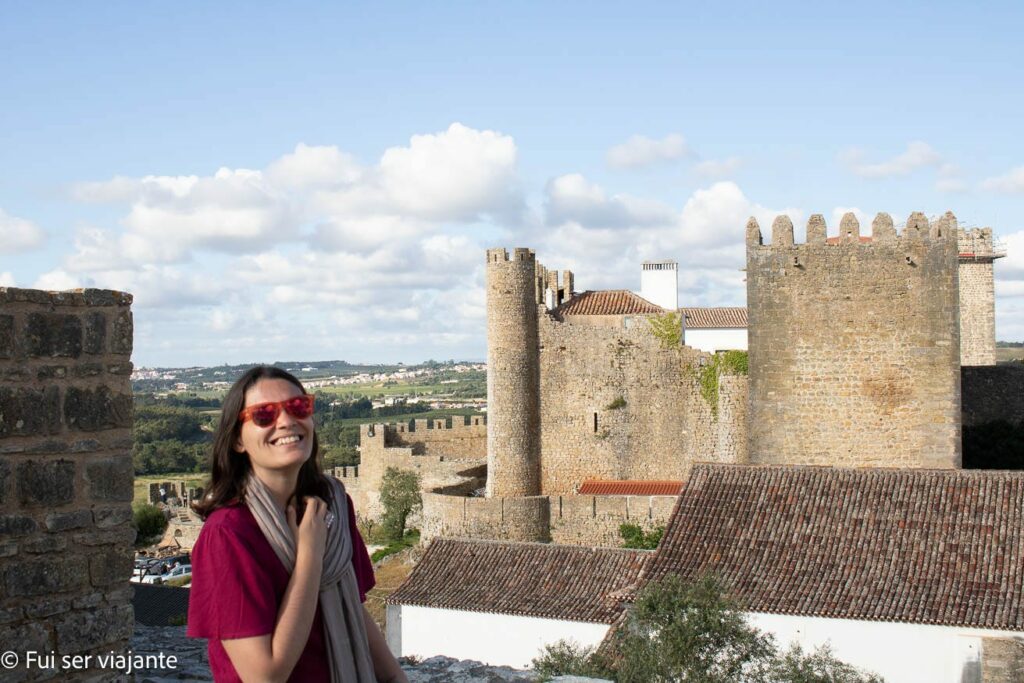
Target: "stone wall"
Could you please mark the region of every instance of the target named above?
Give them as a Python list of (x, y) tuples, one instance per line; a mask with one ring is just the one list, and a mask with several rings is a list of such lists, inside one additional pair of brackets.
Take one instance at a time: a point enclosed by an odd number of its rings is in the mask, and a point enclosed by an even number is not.
[(635, 524), (648, 531), (660, 526), (665, 528), (677, 500), (677, 496), (550, 496), (551, 540), (556, 543), (571, 545), (614, 547), (621, 547), (623, 542), (619, 530), (622, 524)]
[(913, 214), (899, 237), (887, 214), (875, 218), (871, 240), (862, 240), (856, 219), (849, 213), (843, 219), (838, 243), (826, 243), (826, 224), (819, 214), (810, 218), (806, 244), (794, 244), (792, 223), (783, 215), (774, 222), (771, 246), (763, 245), (759, 227), (752, 219), (747, 232), (747, 265), (750, 389), (748, 449), (752, 463), (914, 467), (958, 467), (960, 463), (960, 385), (956, 219), (950, 214), (931, 226), (922, 214)]
[(707, 461), (740, 463), (746, 460), (745, 426), (747, 391), (746, 377), (720, 377), (717, 403), (713, 407), (701, 394), (698, 378), (699, 368), (711, 362), (711, 355), (686, 347), (665, 349), (646, 323), (626, 329), (559, 321), (542, 313), (539, 326), (541, 349), (541, 492), (546, 495), (572, 495), (584, 479), (686, 480), (692, 462)]
[(422, 539), (425, 543), (438, 536), (517, 541), (549, 541), (560, 544), (590, 546), (620, 547), (623, 542), (618, 528), (625, 523), (635, 524), (647, 530), (666, 525), (677, 500), (675, 496), (545, 496), (522, 498), (479, 498), (430, 492), (424, 495)]
[(1011, 363), (994, 366), (962, 367), (962, 392), (963, 426), (975, 426), (1001, 420), (1014, 424), (1024, 423), (1024, 363)]
[[(131, 527), (133, 484), (131, 453), (132, 400), (130, 382), (133, 327), (129, 294), (97, 290), (58, 293), (0, 287), (0, 576), (0, 644), (23, 657), (28, 650), (58, 655), (123, 653), (134, 626), (129, 583), (135, 530)], [(31, 672), (28, 678), (109, 679), (109, 672), (57, 670)], [(4, 673), (16, 681), (26, 674), (23, 666)]]
[(421, 542), (426, 543), (437, 537), (454, 537), (516, 541), (550, 542), (550, 506), (547, 496), (519, 497), (491, 497), (487, 498), (450, 495), (438, 493), (423, 493), (423, 523), (421, 529)]
[(446, 420), (415, 420), (411, 426), (407, 423), (360, 425), (360, 465), (356, 467), (341, 467), (333, 469), (332, 474), (344, 483), (359, 515), (374, 518), (382, 514), (379, 493), (385, 471), (390, 467), (413, 471), (419, 474), (421, 481), (421, 490), (425, 492), (438, 488), (462, 486), (470, 490), (483, 487), (486, 479), (486, 425), (482, 417), (466, 418), (455, 416), (451, 427), (446, 426)]
[(959, 272), (960, 330), (961, 365), (967, 366), (996, 364), (995, 344), (995, 322), (993, 266), (993, 237), (991, 228), (958, 230)]

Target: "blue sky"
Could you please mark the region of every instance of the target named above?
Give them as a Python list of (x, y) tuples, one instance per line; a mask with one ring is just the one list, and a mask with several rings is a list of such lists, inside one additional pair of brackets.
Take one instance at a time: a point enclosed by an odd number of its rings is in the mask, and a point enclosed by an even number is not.
[(878, 210), (901, 222), (913, 209), (936, 215), (950, 209), (967, 225), (991, 225), (1010, 251), (997, 265), (997, 337), (1024, 340), (1024, 149), (1019, 122), (1024, 106), (1024, 11), (1018, 3), (813, 4), (549, 3), (12, 3), (0, 5), (0, 284), (52, 288), (96, 285), (135, 293), (136, 365), (181, 365), (328, 358), (382, 362), (484, 356), (482, 250), (497, 245), (534, 247), (545, 266), (576, 270), (577, 288), (637, 287), (643, 258), (679, 259), (682, 302), (688, 305), (744, 304), (742, 228), (749, 214), (765, 221), (785, 210), (800, 225), (811, 213), (823, 213), (834, 231), (843, 211), (853, 209), (868, 223)]

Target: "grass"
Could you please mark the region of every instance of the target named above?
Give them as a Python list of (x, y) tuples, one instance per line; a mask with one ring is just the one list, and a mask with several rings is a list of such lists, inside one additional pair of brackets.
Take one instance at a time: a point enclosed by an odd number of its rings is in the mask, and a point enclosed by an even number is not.
[(392, 555), (382, 561), (375, 569), (376, 586), (368, 593), (365, 605), (375, 621), (384, 630), (386, 617), (386, 610), (385, 599), (401, 585), (415, 567), (415, 563), (406, 555), (396, 556)]
[(410, 529), (405, 532), (403, 538), (373, 552), (371, 556), (371, 561), (375, 563), (390, 555), (397, 553), (407, 548), (415, 546), (419, 543), (420, 535), (419, 531), (415, 529)]
[(198, 487), (204, 485), (208, 475), (203, 473), (186, 472), (188, 473), (178, 473), (151, 475), (136, 475), (134, 481), (134, 486), (133, 505), (141, 503), (149, 503), (149, 487), (150, 483), (172, 482), (176, 483), (182, 480), (186, 481), (188, 487)]
[(1024, 348), (1004, 347), (996, 347), (996, 357), (998, 362), (1004, 362), (1013, 360), (1024, 361)]

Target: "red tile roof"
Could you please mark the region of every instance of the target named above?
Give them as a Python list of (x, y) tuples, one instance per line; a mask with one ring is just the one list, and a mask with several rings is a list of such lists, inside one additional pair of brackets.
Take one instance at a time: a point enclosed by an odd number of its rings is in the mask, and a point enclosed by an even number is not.
[(596, 291), (588, 290), (576, 295), (556, 308), (553, 313), (560, 316), (571, 315), (620, 315), (643, 314), (664, 314), (667, 310), (650, 302), (636, 294), (627, 290), (606, 290)]
[(747, 309), (743, 307), (717, 307), (715, 308), (681, 308), (685, 316), (685, 329), (718, 328), (747, 328)]
[(732, 586), (733, 593), (750, 611), (850, 619), (896, 621), (1024, 631), (1024, 472), (941, 470), (858, 469), (787, 466), (701, 465), (695, 466), (674, 511), (658, 553), (645, 572), (645, 580), (675, 573), (691, 578), (714, 571)]
[(432, 542), (422, 559), (404, 583), (386, 599), (386, 603), (541, 617), (593, 623), (612, 623), (621, 612), (620, 599), (632, 586), (653, 551), (568, 546), (534, 543), (516, 543), (468, 540), (437, 539)]
[(679, 494), (685, 483), (681, 481), (652, 481), (630, 480), (585, 480), (581, 485), (578, 492), (579, 495), (621, 495), (644, 496), (674, 496)]

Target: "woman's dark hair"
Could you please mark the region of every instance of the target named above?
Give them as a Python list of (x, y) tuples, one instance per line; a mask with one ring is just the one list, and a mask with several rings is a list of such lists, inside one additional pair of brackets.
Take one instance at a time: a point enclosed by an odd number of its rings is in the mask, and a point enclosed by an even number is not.
[[(255, 366), (243, 374), (228, 391), (223, 400), (221, 416), (214, 438), (210, 466), (210, 478), (202, 498), (191, 506), (204, 521), (214, 510), (245, 500), (245, 484), (252, 469), (248, 455), (235, 450), (241, 428), (239, 413), (245, 408), (245, 396), (249, 389), (263, 379), (281, 379), (291, 383), (306, 393), (300, 381), (288, 372), (274, 366)], [(314, 429), (311, 456), (300, 468), (294, 498), (299, 502), (298, 511), (301, 516), (302, 504), (306, 496), (318, 496), (325, 500), (329, 499), (329, 486), (320, 468), (318, 439)]]

